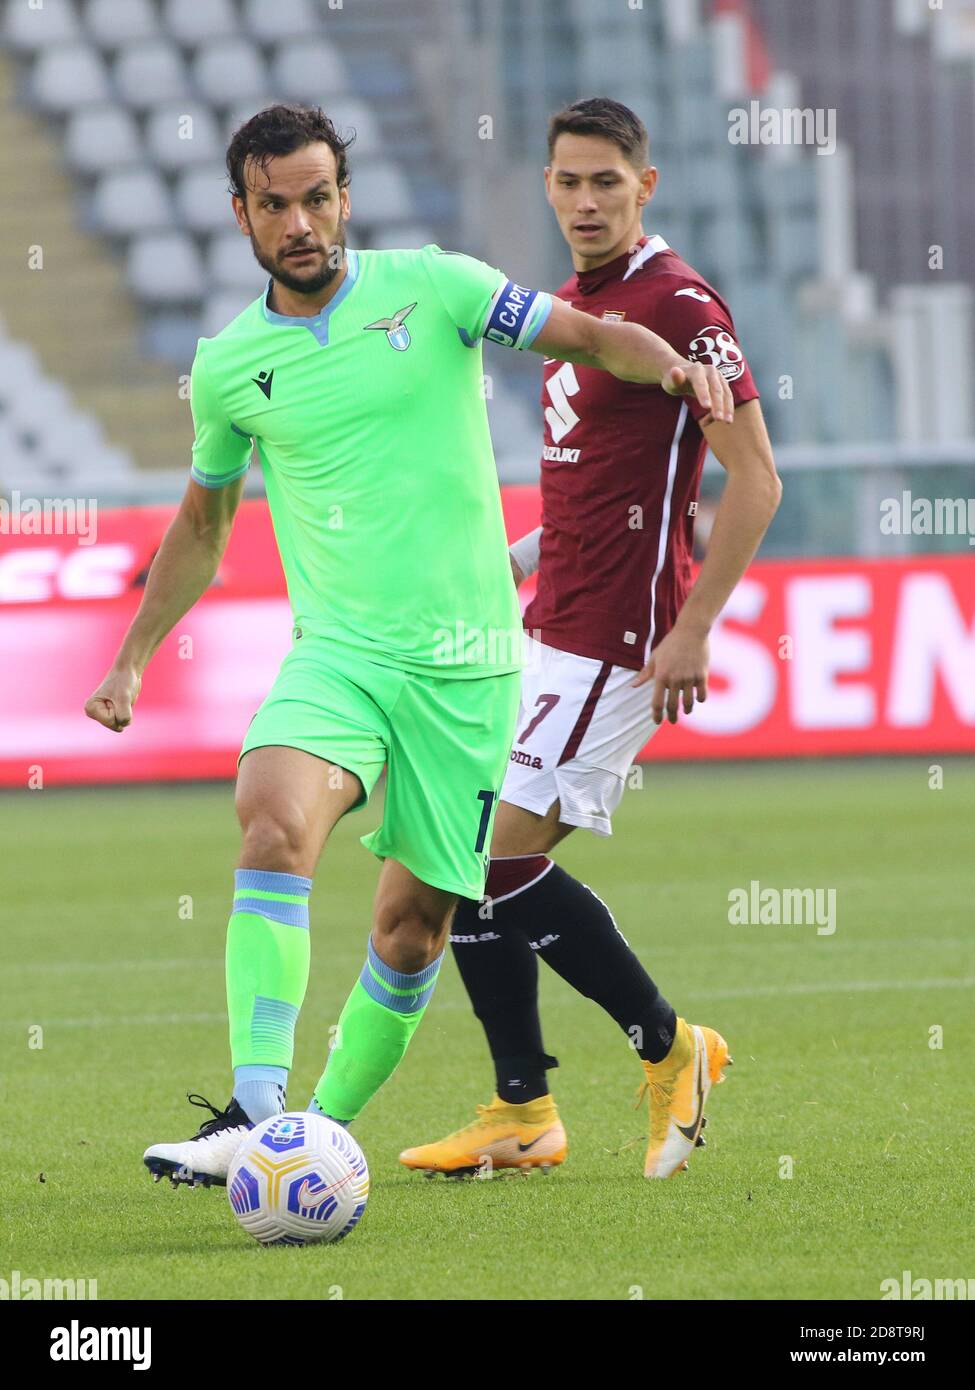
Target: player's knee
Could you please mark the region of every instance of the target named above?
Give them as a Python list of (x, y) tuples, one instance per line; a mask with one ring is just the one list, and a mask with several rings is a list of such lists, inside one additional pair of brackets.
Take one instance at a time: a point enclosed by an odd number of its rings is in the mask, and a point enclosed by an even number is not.
[(243, 840), (242, 857), (246, 865), (283, 873), (309, 874), (309, 832), (306, 818), (299, 808), (286, 805), (278, 807), (263, 807), (248, 814), (240, 814)]
[(416, 973), (431, 963), (442, 951), (448, 917), (419, 900), (397, 895), (377, 902), (373, 932), (376, 947), (382, 959), (395, 969), (405, 973)]

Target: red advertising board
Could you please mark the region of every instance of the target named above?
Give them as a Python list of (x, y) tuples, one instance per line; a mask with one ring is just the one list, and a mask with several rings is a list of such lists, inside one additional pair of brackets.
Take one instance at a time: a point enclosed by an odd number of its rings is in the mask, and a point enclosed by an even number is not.
[[(0, 785), (25, 786), (40, 773), (46, 786), (76, 782), (224, 777), (232, 775), (243, 733), (290, 643), (290, 615), (266, 506), (258, 501), (243, 504), (215, 584), (160, 647), (147, 673), (132, 727), (117, 736), (84, 718), (83, 703), (102, 677), (140, 598), (142, 579), (173, 512), (171, 506), (102, 511), (95, 535), (17, 534), (16, 517), (5, 517), (0, 539)], [(736, 589), (712, 636), (710, 698), (674, 728), (666, 727), (647, 749), (654, 759), (783, 757), (797, 755), (975, 751), (975, 556), (932, 556), (907, 559), (756, 562)], [(513, 538), (536, 524), (539, 504), (535, 488), (511, 488), (503, 491), (508, 532)]]

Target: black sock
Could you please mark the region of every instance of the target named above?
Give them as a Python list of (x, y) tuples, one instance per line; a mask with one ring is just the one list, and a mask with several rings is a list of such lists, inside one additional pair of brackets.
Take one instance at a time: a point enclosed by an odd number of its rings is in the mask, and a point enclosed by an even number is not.
[(462, 898), (458, 903), (451, 930), (452, 951), (475, 1012), (485, 1030), (495, 1068), (498, 1098), (508, 1103), (521, 1104), (547, 1094), (546, 1069), (557, 1065), (556, 1059), (545, 1054), (538, 1008), (536, 955), (523, 932), (506, 924), (508, 902), (493, 905), (491, 917), (481, 916), (481, 904)]
[(556, 865), (509, 902), (512, 910), (505, 922), (517, 923), (543, 959), (577, 991), (599, 1004), (627, 1033), (640, 1058), (653, 1062), (663, 1060), (673, 1043), (677, 1016), (626, 942), (606, 905), (585, 885)]

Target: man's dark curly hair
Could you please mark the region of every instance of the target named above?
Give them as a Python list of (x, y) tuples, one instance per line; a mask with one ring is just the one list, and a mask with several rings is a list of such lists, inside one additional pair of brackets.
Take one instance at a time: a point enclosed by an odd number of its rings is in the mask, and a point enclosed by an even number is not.
[(245, 162), (252, 159), (264, 173), (270, 158), (291, 153), (313, 142), (324, 142), (331, 148), (336, 158), (338, 187), (343, 187), (349, 184), (350, 174), (346, 152), (355, 138), (354, 132), (344, 140), (321, 107), (311, 107), (295, 104), (276, 104), (257, 113), (235, 131), (227, 149), (226, 164), (231, 192), (246, 202), (244, 175)]

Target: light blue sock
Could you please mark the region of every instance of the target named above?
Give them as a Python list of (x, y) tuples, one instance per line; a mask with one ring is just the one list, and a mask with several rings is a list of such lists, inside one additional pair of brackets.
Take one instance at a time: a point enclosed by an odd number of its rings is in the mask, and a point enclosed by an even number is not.
[(234, 1068), (234, 1085), (233, 1096), (254, 1125), (285, 1110), (288, 1069), (267, 1065), (247, 1064)]

